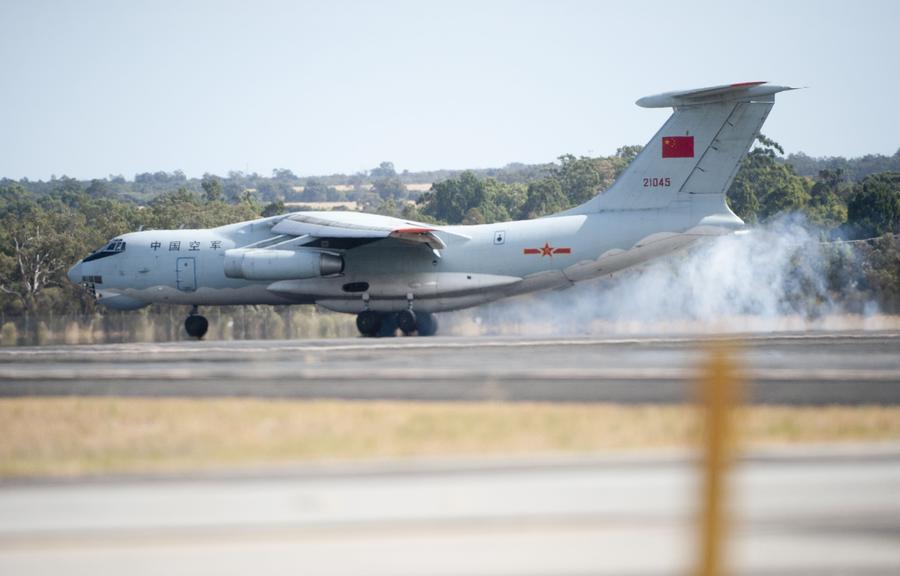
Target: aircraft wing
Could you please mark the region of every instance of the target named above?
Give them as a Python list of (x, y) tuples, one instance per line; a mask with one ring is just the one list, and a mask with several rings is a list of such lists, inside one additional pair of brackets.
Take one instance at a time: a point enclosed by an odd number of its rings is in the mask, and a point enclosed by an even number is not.
[[(274, 233), (299, 237), (308, 236), (311, 240), (332, 239), (338, 240), (349, 239), (367, 240), (371, 241), (388, 238), (393, 238), (404, 242), (426, 244), (433, 250), (446, 249), (446, 243), (435, 233), (440, 232), (447, 234), (456, 235), (427, 224), (385, 216), (354, 212), (298, 212), (287, 216), (275, 224), (272, 229)], [(336, 245), (354, 246), (353, 242), (349, 244), (337, 242)]]

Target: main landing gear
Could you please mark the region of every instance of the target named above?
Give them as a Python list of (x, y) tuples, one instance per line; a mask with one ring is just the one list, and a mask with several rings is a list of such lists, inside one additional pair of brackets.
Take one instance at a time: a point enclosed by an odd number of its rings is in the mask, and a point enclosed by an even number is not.
[(384, 337), (393, 336), (398, 328), (407, 336), (414, 334), (421, 336), (433, 336), (437, 331), (438, 327), (437, 320), (433, 314), (425, 312), (416, 312), (407, 309), (397, 313), (384, 313), (366, 310), (358, 314), (356, 322), (358, 329), (363, 336), (370, 337)]
[(207, 332), (209, 327), (208, 320), (203, 316), (198, 313), (198, 306), (194, 305), (185, 322), (185, 329), (188, 335), (193, 338), (202, 339)]

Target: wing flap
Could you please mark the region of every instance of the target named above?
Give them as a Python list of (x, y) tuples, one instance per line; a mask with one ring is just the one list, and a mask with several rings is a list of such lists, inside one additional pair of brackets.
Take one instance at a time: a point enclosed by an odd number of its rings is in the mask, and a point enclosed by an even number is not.
[(433, 229), (421, 228), (408, 228), (391, 231), (390, 237), (400, 240), (415, 243), (420, 243), (428, 245), (433, 250), (440, 250), (446, 248), (446, 243), (439, 237), (435, 234)]

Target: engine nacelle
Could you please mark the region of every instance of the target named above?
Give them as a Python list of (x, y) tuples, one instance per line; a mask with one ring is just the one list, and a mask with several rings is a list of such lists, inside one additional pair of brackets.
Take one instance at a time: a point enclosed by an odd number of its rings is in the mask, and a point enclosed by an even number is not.
[(342, 256), (308, 250), (291, 250), (239, 248), (225, 251), (224, 272), (227, 277), (251, 280), (275, 280), (302, 279), (339, 274), (343, 271), (344, 263)]

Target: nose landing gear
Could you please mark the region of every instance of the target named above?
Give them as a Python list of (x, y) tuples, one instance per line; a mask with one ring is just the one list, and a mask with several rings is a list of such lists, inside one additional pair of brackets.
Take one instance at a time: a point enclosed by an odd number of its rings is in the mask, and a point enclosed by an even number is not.
[(207, 319), (198, 313), (198, 307), (194, 305), (185, 322), (185, 330), (190, 337), (200, 339), (207, 333), (209, 324)]

